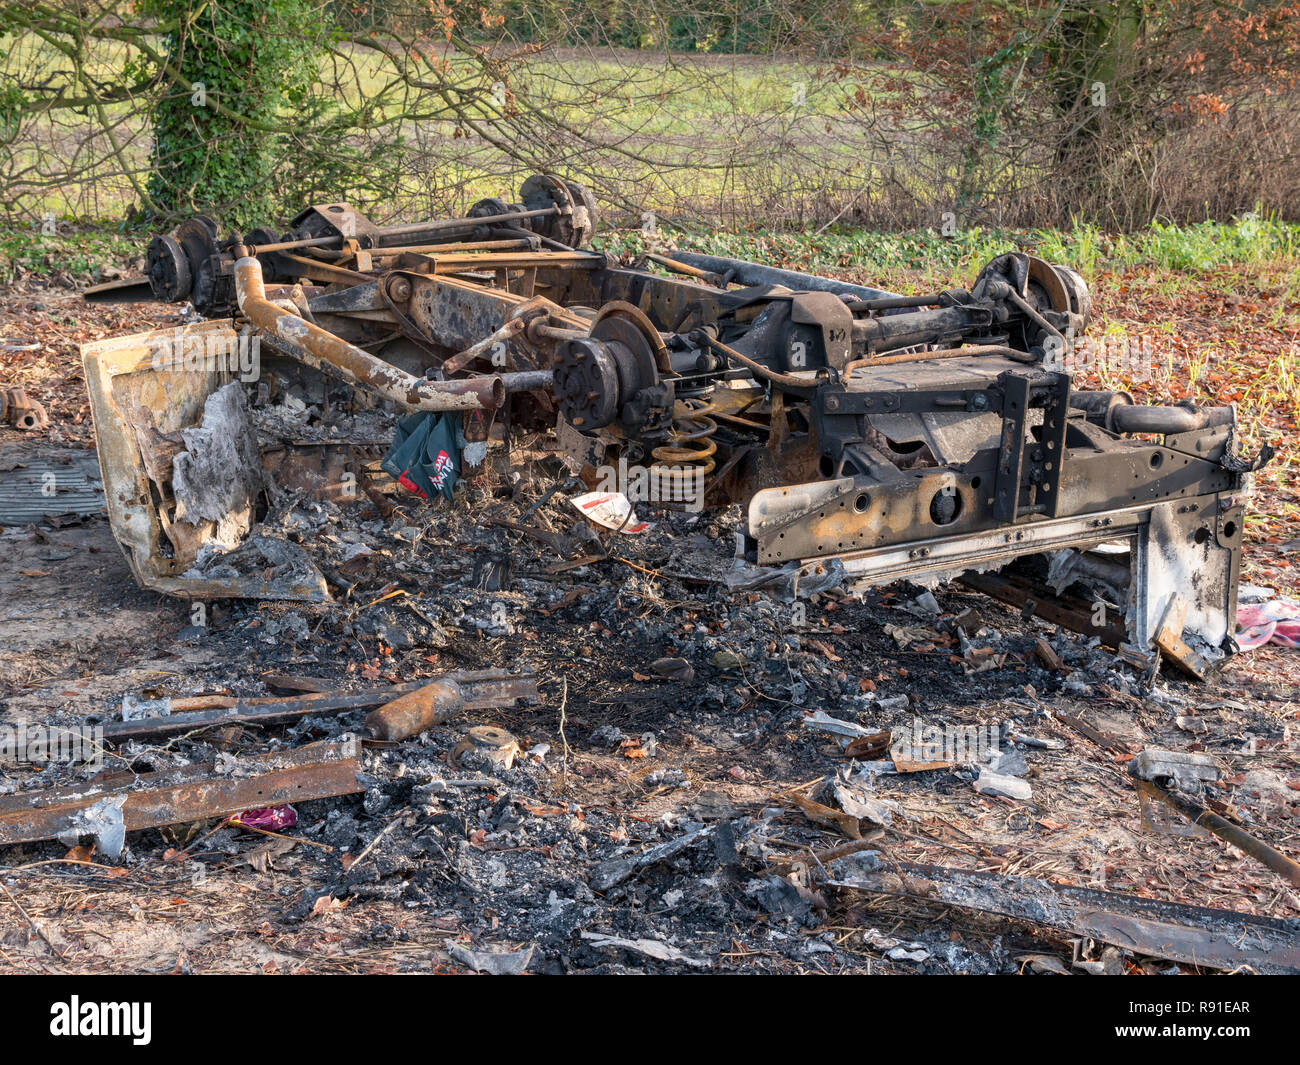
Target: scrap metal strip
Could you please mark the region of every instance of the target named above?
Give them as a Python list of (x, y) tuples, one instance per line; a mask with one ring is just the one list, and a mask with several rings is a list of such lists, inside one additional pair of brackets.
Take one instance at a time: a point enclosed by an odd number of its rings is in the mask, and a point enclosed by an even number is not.
[(331, 742), (245, 757), (238, 767), (250, 775), (219, 774), (215, 765), (190, 766), (140, 775), (125, 773), (75, 786), (18, 793), (0, 799), (0, 845), (52, 839), (84, 822), (96, 807), (120, 810), (122, 829), (132, 831), (192, 821), (280, 804), (361, 792), (365, 789), (357, 782), (359, 743)]
[(1258, 916), (1052, 883), (1041, 879), (974, 872), (932, 865), (899, 862), (888, 871), (861, 874), (850, 880), (827, 880), (827, 886), (901, 896), (1012, 918), (1034, 925), (1050, 927), (1110, 943), (1139, 954), (1220, 969), (1248, 967), (1262, 973), (1300, 973), (1300, 921)]

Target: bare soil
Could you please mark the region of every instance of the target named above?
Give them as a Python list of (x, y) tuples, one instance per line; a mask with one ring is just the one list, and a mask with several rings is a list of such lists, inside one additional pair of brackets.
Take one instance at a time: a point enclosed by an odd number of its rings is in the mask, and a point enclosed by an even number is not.
[[(897, 810), (873, 843), (882, 865), (905, 860), (1025, 876), (1256, 914), (1300, 919), (1300, 896), (1274, 874), (1213, 836), (1147, 828), (1125, 765), (1144, 746), (1205, 751), (1224, 769), (1210, 799), (1271, 845), (1299, 859), (1297, 737), (1300, 654), (1270, 646), (1237, 658), (1206, 685), (1162, 674), (1148, 691), (1107, 653), (974, 594), (940, 588), (938, 617), (911, 612), (917, 588), (815, 596), (796, 625), (788, 603), (720, 587), (737, 515), (667, 515), (643, 538), (602, 535), (607, 559), (556, 573), (557, 553), (488, 520), (518, 520), (559, 474), (544, 463), (525, 465), (517, 486), (499, 477), (471, 483), (455, 507), (403, 498), (387, 522), (364, 508), (330, 520), (366, 527), (377, 554), (335, 605), (322, 609), (233, 601), (213, 605), (204, 628), (193, 627), (189, 604), (139, 590), (103, 518), (4, 530), (0, 591), (0, 724), (25, 718), (65, 723), (116, 713), (125, 694), (269, 694), (268, 675), (291, 673), (327, 680), (342, 689), (496, 665), (536, 672), (545, 698), (540, 707), (469, 715), (405, 743), (365, 749), (365, 794), (299, 804), (299, 823), (278, 839), (210, 824), (133, 834), (120, 861), (52, 842), (0, 849), (0, 970), (43, 972), (463, 972), (468, 951), (532, 949), (528, 971), (1018, 972), (1035, 967), (1034, 956), (1098, 959), (1103, 948), (1014, 922), (925, 909), (859, 893), (826, 891), (771, 871), (773, 863), (848, 842), (839, 832), (811, 822), (790, 800), (838, 773)], [(1033, 795), (1027, 802), (978, 794), (965, 767), (867, 777), (834, 736), (803, 724), (815, 710), (880, 731), (924, 725), (993, 725), (1064, 744), (1059, 750), (1021, 746)], [(39, 441), (54, 450), (93, 444), (72, 341), (166, 323), (174, 308), (85, 308), (68, 292), (26, 290), (0, 296), (0, 333), (40, 334), (43, 366), (17, 368), (50, 407), (52, 426)], [(358, 714), (220, 738), (226, 754), (308, 742), (357, 728)], [(529, 753), (510, 768), (452, 762), (467, 725), (499, 724)], [(141, 771), (214, 756), (213, 737), (197, 736), (114, 751), (108, 763)], [(968, 676), (952, 620), (975, 610), (983, 643), (1004, 656), (1001, 667)], [(0, 788), (37, 789), (68, 778), (67, 767), (26, 767), (0, 772)], [(611, 884), (618, 861), (694, 833), (698, 841)], [(560, 492), (527, 519), (566, 534), (577, 516)], [(590, 939), (592, 933), (672, 945), (676, 961)], [(509, 561), (507, 590), (482, 589), (483, 560)], [(690, 679), (660, 679), (651, 663), (668, 656), (689, 661)], [(932, 634), (902, 649), (884, 625), (922, 627)], [(33, 439), (0, 432), (0, 458), (23, 455)], [(1169, 962), (1125, 955), (1126, 972), (1169, 970)], [(1034, 650), (1042, 636), (1065, 663), (1049, 670)]]

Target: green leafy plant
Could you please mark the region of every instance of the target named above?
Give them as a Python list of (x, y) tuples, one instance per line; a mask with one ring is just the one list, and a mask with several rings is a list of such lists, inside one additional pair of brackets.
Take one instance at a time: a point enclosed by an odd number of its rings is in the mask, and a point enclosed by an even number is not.
[(165, 41), (162, 74), (166, 87), (154, 107), (152, 169), (147, 190), (157, 210), (177, 214), (216, 206), (238, 223), (247, 224), (264, 217), (276, 185), (277, 158), (294, 115), (308, 99), (319, 54), (319, 35), (312, 23), (314, 6), (306, 0), (228, 0), (195, 6), (185, 0), (146, 0), (146, 12), (171, 23)]

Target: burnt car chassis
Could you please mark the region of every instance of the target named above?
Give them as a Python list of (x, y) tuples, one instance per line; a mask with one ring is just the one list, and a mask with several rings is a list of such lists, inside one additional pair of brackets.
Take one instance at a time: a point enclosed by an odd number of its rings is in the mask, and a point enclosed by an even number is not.
[[(1197, 676), (1232, 651), (1245, 496), (1253, 463), (1236, 457), (1233, 407), (1139, 406), (1121, 392), (1075, 391), (1061, 358), (1089, 322), (1091, 296), (1074, 271), (1015, 251), (992, 260), (967, 289), (908, 296), (711, 255), (649, 252), (632, 264), (586, 248), (596, 225), (595, 202), (583, 187), (546, 175), (525, 181), (518, 204), (486, 199), (461, 218), (382, 228), (345, 203), (314, 205), (295, 217), (287, 234), (262, 229), (221, 239), (209, 219), (193, 219), (150, 244), (148, 292), (158, 299), (191, 302), (206, 321), (183, 327), (182, 341), (259, 339), (263, 374), (300, 379), (305, 365), (403, 411), (460, 411), (495, 438), (542, 431), (591, 485), (600, 469), (646, 468), (664, 500), (748, 508), (738, 552), (752, 564), (821, 570), (835, 560), (859, 584), (957, 579), (1048, 620), (1097, 637), (1140, 667), (1153, 669), (1160, 653)], [(84, 353), (112, 527), (143, 585), (190, 597), (251, 594), (248, 584), (186, 576), (204, 534), (178, 520), (168, 493), (168, 454), (230, 372), (183, 365), (162, 371), (155, 353), (172, 330), (86, 346)], [(283, 598), (327, 599), (324, 588), (279, 584), (253, 592)], [(89, 298), (140, 298), (146, 282), (104, 285)]]

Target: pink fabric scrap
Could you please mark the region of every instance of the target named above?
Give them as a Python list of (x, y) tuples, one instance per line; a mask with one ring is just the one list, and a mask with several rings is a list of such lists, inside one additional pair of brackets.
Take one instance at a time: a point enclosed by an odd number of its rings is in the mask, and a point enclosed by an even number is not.
[(292, 806), (282, 805), (273, 807), (254, 809), (241, 812), (232, 819), (233, 823), (266, 831), (280, 831), (294, 826), (297, 822), (296, 812)]
[(1250, 650), (1271, 642), (1291, 648), (1300, 648), (1300, 604), (1286, 599), (1276, 599), (1264, 603), (1238, 605), (1237, 621), (1241, 629), (1234, 637), (1241, 650)]

